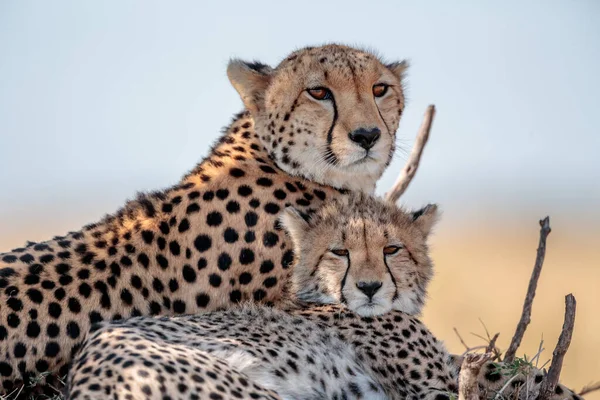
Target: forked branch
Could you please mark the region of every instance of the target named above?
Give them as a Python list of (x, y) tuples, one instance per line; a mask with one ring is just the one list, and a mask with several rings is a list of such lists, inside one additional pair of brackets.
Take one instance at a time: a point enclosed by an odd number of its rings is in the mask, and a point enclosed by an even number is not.
[(563, 327), (556, 346), (553, 352), (552, 361), (547, 375), (542, 383), (538, 400), (546, 400), (551, 397), (559, 380), (564, 357), (570, 345), (574, 328), (576, 308), (576, 299), (572, 294), (568, 294), (565, 299), (565, 314)]
[(540, 236), (536, 259), (533, 271), (530, 280), (520, 320), (517, 326), (516, 331), (512, 339), (508, 349), (505, 354), (504, 362), (511, 363), (514, 359), (528, 325), (531, 320), (531, 316), (532, 306), (538, 282), (541, 272), (545, 256), (546, 246), (546, 241), (547, 237), (551, 231), (549, 220), (549, 216), (540, 221)]
[(386, 194), (385, 199), (395, 204), (401, 196), (406, 190), (417, 171), (424, 148), (428, 140), (435, 112), (435, 105), (429, 105), (425, 113), (424, 119), (418, 133), (413, 147), (408, 160), (390, 191)]

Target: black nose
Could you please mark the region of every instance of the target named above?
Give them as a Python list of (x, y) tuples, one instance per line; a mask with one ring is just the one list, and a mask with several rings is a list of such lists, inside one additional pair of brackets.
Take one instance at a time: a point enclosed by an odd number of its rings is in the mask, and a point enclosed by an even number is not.
[(358, 144), (363, 148), (367, 150), (373, 147), (379, 138), (381, 134), (380, 128), (370, 128), (372, 129), (359, 128), (349, 133), (349, 138)]
[(368, 282), (361, 281), (356, 284), (359, 290), (360, 290), (371, 299), (375, 294), (382, 286), (382, 282), (376, 281), (374, 281)]

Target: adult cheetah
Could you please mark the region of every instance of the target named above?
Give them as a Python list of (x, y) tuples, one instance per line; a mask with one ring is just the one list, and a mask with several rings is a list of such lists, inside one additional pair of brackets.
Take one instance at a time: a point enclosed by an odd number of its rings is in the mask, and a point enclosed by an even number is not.
[[(393, 206), (365, 197), (354, 197), (347, 202), (332, 201), (305, 222), (301, 214), (286, 210), (282, 216), (283, 225), (292, 235), (297, 258), (293, 269), (288, 300), (282, 302), (279, 309), (256, 305), (245, 305), (241, 308), (182, 317), (142, 317), (96, 325), (75, 361), (69, 378), (70, 400), (89, 400), (101, 398), (130, 399), (252, 399), (263, 395), (257, 391), (271, 390), (283, 399), (315, 400), (352, 399), (448, 399), (456, 397), (459, 364), (417, 318), (402, 311), (419, 312), (432, 268), (428, 254), (426, 239), (436, 218), (436, 209), (433, 205), (415, 213), (406, 213)], [(478, 379), (484, 398), (492, 398), (508, 383), (502, 398), (516, 398), (518, 392), (536, 397), (544, 372), (533, 369), (525, 376), (506, 376), (501, 364), (488, 362), (481, 370)], [(562, 385), (557, 388), (554, 399), (580, 399)]]
[(263, 302), (278, 302), (294, 256), (288, 240), (279, 230), (276, 219), (282, 208), (291, 205), (310, 215), (324, 201), (345, 196), (348, 191), (372, 192), (378, 179), (392, 158), (396, 132), (404, 106), (402, 80), (406, 67), (404, 62), (385, 64), (371, 53), (339, 45), (327, 45), (295, 51), (274, 68), (261, 64), (232, 60), (226, 70), (231, 82), (242, 98), (246, 110), (237, 116), (206, 158), (176, 185), (166, 190), (140, 196), (115, 214), (75, 232), (0, 255), (0, 393), (9, 391), (30, 377), (45, 373), (64, 375), (85, 334), (93, 323), (144, 315), (172, 315), (214, 310), (250, 299)]

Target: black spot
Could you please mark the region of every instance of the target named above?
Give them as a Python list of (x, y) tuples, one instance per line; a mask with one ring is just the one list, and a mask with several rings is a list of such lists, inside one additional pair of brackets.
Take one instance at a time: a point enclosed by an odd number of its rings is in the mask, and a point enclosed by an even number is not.
[(0, 375), (5, 376), (11, 376), (13, 372), (13, 369), (8, 363), (4, 362), (0, 362)]
[(222, 281), (221, 277), (217, 274), (211, 274), (209, 277), (209, 281), (210, 285), (214, 287), (218, 287), (220, 286)]
[(169, 282), (169, 288), (171, 292), (174, 292), (178, 290), (179, 286), (179, 285), (177, 281), (178, 280), (172, 279)]
[(230, 293), (230, 301), (233, 303), (239, 303), (241, 300), (242, 299), (242, 295), (240, 291), (239, 290), (235, 290), (231, 292)]
[(246, 185), (243, 185), (238, 188), (238, 194), (243, 197), (246, 197), (252, 194), (253, 192), (252, 188), (250, 186)]
[(274, 268), (274, 263), (270, 260), (266, 260), (262, 262), (260, 268), (260, 272), (264, 274), (271, 272)]
[(178, 242), (176, 241), (171, 241), (169, 244), (169, 248), (171, 252), (174, 256), (179, 256), (180, 254), (180, 246)]
[(223, 234), (225, 242), (230, 243), (234, 243), (239, 239), (239, 235), (238, 234), (233, 228), (227, 228), (224, 232), (224, 234)]
[(263, 165), (259, 167), (263, 172), (272, 174), (276, 174), (277, 173), (272, 167), (265, 165)]
[(140, 277), (136, 275), (132, 275), (130, 281), (131, 285), (138, 290), (142, 288), (142, 281)]
[(247, 265), (252, 263), (255, 259), (255, 257), (254, 253), (251, 249), (247, 248), (243, 248), (240, 252), (239, 258), (239, 262), (243, 265)]
[(94, 311), (92, 312), (89, 313), (90, 324), (94, 324), (102, 321), (103, 319), (101, 315), (98, 312)]
[(184, 265), (182, 272), (183, 277), (186, 281), (191, 283), (196, 281), (196, 273), (192, 268), (190, 265)]
[(273, 247), (278, 243), (279, 239), (278, 235), (276, 233), (268, 231), (264, 234), (263, 238), (263, 242), (264, 246), (268, 248)]
[(89, 298), (91, 294), (92, 289), (89, 284), (85, 283), (80, 284), (78, 290), (81, 295), (86, 298)]
[(240, 204), (236, 201), (232, 200), (227, 203), (226, 208), (227, 211), (232, 214), (236, 213), (240, 211)]
[(239, 283), (243, 285), (245, 285), (249, 284), (252, 280), (252, 276), (250, 273), (246, 272), (245, 272), (241, 274), (239, 278)]
[(156, 261), (157, 261), (159, 265), (163, 270), (168, 268), (169, 264), (168, 261), (163, 255), (159, 254), (156, 257)]
[(273, 192), (274, 197), (280, 200), (284, 200), (287, 196), (287, 195), (284, 190), (278, 189)]
[[(26, 335), (31, 338), (36, 338), (40, 335), (41, 329), (38, 323), (34, 321), (30, 321), (28, 325), (27, 324)], [(0, 339), (2, 335), (0, 333)], [(2, 329), (6, 330), (2, 327)]]
[(8, 315), (7, 319), (7, 323), (10, 327), (15, 328), (17, 328), (18, 327), (20, 323), (20, 319), (18, 315), (14, 313), (12, 313)]
[(51, 357), (52, 358), (57, 356), (60, 351), (60, 347), (58, 343), (54, 342), (50, 342), (46, 344), (45, 352), (45, 356), (47, 357)]
[(154, 278), (152, 285), (154, 290), (158, 293), (162, 293), (164, 289), (164, 286), (162, 282), (158, 278)]
[(133, 301), (133, 297), (131, 293), (125, 288), (124, 287), (121, 291), (120, 297), (123, 302), (128, 305), (132, 305)]
[(210, 213), (206, 216), (206, 221), (207, 225), (212, 226), (219, 226), (222, 222), (223, 218), (221, 213), (215, 211)]
[(200, 292), (196, 297), (196, 303), (198, 307), (205, 308), (207, 307), (210, 301), (210, 299), (209, 295), (203, 292)]
[(218, 262), (218, 268), (223, 271), (225, 271), (229, 269), (232, 263), (232, 260), (230, 256), (226, 253), (222, 253), (219, 255)]
[(120, 260), (120, 262), (123, 266), (128, 267), (132, 266), (133, 262), (131, 260), (128, 256), (122, 256)]
[(195, 248), (200, 252), (204, 252), (211, 248), (212, 242), (210, 237), (206, 235), (200, 235), (195, 238), (194, 244)]
[(200, 211), (200, 206), (196, 203), (192, 203), (187, 207), (186, 212), (187, 214), (191, 214), (196, 213)]
[(16, 344), (14, 348), (14, 356), (17, 358), (22, 358), (26, 355), (27, 351), (27, 346), (26, 348), (25, 344), (19, 342), (19, 343)]
[(197, 266), (198, 270), (201, 270), (207, 267), (207, 260), (204, 258), (200, 258), (197, 263)]
[(239, 178), (244, 176), (245, 174), (245, 173), (242, 169), (236, 168), (232, 168), (229, 172), (232, 177)]
[(253, 296), (255, 301), (259, 301), (263, 300), (266, 296), (266, 292), (264, 290), (260, 289), (254, 291)]
[(277, 204), (273, 203), (267, 203), (264, 207), (265, 211), (270, 214), (278, 214), (280, 210), (280, 208)]
[(175, 300), (173, 303), (173, 311), (178, 314), (182, 314), (185, 313), (186, 307), (186, 303), (180, 300)]
[(257, 199), (252, 199), (249, 203), (249, 205), (253, 208), (258, 208), (260, 205), (260, 201)]
[(72, 321), (67, 324), (66, 329), (67, 335), (73, 339), (74, 339), (78, 338), (80, 334), (80, 330), (79, 326), (76, 322)]
[(43, 254), (39, 259), (40, 262), (46, 264), (51, 262), (54, 260), (54, 256), (51, 254)]
[(48, 314), (52, 317), (56, 319), (58, 319), (62, 313), (62, 310), (61, 305), (55, 302), (51, 302), (48, 307)]
[(17, 298), (13, 297), (11, 297), (7, 300), (7, 304), (12, 310), (17, 312), (22, 310), (23, 309), (23, 305), (22, 301)]
[(186, 231), (191, 227), (187, 218), (183, 218), (178, 227), (179, 234), (180, 233), (182, 233)]
[(281, 264), (284, 269), (286, 269), (290, 267), (294, 260), (294, 254), (292, 250), (287, 250), (282, 257)]
[(148, 256), (144, 253), (140, 253), (137, 259), (140, 264), (146, 269), (148, 269), (150, 261)]
[(76, 314), (80, 312), (81, 310), (81, 305), (79, 301), (75, 298), (71, 297), (68, 300), (68, 307), (71, 312)]
[(273, 185), (273, 183), (271, 179), (263, 177), (257, 179), (256, 184), (260, 186), (267, 187), (269, 187)]
[(269, 288), (274, 287), (277, 283), (277, 278), (275, 277), (269, 277), (263, 281), (263, 285), (267, 288)]

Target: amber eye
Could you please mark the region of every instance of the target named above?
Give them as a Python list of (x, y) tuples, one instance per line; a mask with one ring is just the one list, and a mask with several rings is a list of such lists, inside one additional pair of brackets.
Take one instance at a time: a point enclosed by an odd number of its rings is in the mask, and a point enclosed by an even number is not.
[(307, 91), (314, 99), (319, 100), (327, 100), (332, 98), (331, 92), (326, 88), (320, 87), (319, 87), (311, 89), (307, 89)]
[(386, 246), (385, 248), (384, 246), (383, 253), (386, 255), (391, 255), (395, 254), (400, 250), (402, 249), (402, 246)]
[(347, 249), (332, 249), (331, 252), (336, 255), (339, 256), (344, 257), (348, 256), (349, 252)]
[(385, 84), (377, 84), (373, 86), (373, 95), (376, 97), (381, 97), (385, 95), (387, 91), (389, 86)]

